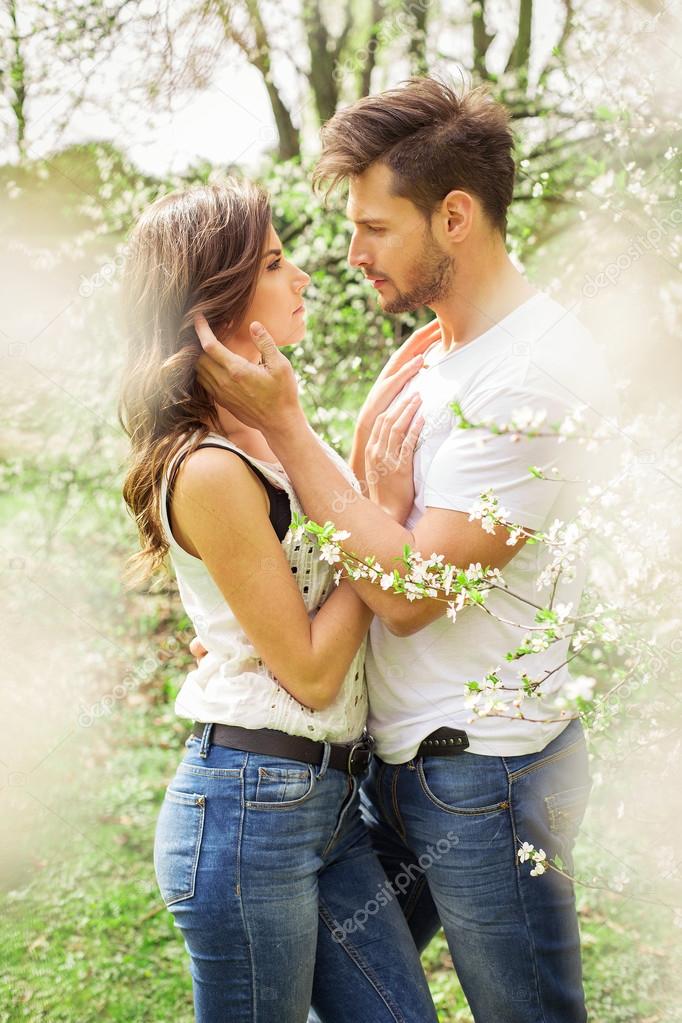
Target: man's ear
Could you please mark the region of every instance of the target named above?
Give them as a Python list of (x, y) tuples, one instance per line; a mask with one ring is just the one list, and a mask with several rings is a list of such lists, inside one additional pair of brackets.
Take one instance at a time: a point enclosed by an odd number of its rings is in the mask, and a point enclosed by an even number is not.
[(471, 231), (476, 210), (475, 205), (475, 199), (467, 192), (460, 190), (453, 190), (444, 197), (436, 214), (438, 225), (444, 241), (451, 243), (460, 243), (466, 239)]

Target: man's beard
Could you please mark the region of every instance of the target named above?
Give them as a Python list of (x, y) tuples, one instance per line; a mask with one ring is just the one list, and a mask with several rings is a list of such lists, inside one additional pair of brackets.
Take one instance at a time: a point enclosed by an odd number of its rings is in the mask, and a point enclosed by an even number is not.
[(412, 276), (412, 282), (408, 290), (400, 291), (396, 288), (397, 295), (383, 304), (383, 311), (390, 314), (410, 312), (424, 306), (432, 307), (436, 303), (446, 297), (451, 290), (455, 274), (454, 261), (442, 252), (429, 230), (424, 243), (424, 247)]

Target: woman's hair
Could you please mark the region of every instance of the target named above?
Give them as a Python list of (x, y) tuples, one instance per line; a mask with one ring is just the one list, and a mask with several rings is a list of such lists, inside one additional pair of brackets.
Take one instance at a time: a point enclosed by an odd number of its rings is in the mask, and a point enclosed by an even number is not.
[(510, 128), (510, 115), (506, 108), (494, 100), (485, 86), (459, 91), (445, 81), (430, 77), (415, 77), (390, 90), (361, 99), (351, 106), (337, 112), (323, 127), (321, 156), (313, 173), (313, 183), (318, 187), (324, 182), (328, 183), (327, 192), (347, 180), (363, 173), (376, 162), (384, 163), (393, 173), (393, 194), (410, 199), (428, 218), (449, 191), (461, 189), (477, 196), (490, 222), (504, 237), (508, 209), (513, 197), (515, 169), (513, 157), (514, 140)]
[(142, 213), (133, 228), (129, 241), (124, 282), (125, 312), (128, 352), (119, 406), (119, 418), (131, 441), (131, 456), (122, 494), (137, 524), (141, 550), (129, 559), (126, 577), (130, 585), (142, 581), (162, 565), (169, 547), (160, 519), (160, 488), (169, 463), (189, 434), (197, 430), (191, 451), (219, 424), (213, 400), (196, 380), (195, 365), (202, 352), (193, 324), (194, 317), (201, 312), (216, 334), (239, 329), (254, 296), (271, 220), (270, 202), (265, 192), (249, 182), (229, 178), (222, 183), (197, 186), (159, 198)]

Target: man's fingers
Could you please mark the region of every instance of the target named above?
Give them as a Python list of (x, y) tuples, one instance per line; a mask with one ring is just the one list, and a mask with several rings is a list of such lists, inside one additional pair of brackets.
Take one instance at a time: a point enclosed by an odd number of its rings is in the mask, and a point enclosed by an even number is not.
[(257, 321), (253, 321), (250, 325), (250, 330), (252, 337), (254, 343), (263, 356), (263, 361), (266, 367), (272, 368), (277, 357), (280, 353), (275, 341), (263, 325)]
[(199, 662), (208, 652), (197, 636), (194, 636), (189, 645), (190, 652)]
[(199, 357), (195, 366), (196, 379), (203, 388), (211, 393), (216, 392), (219, 388), (215, 373), (216, 363), (209, 354), (205, 353)]
[(201, 345), (206, 356), (227, 369), (232, 370), (245, 360), (231, 352), (217, 339), (206, 319), (201, 313), (194, 317), (194, 327)]

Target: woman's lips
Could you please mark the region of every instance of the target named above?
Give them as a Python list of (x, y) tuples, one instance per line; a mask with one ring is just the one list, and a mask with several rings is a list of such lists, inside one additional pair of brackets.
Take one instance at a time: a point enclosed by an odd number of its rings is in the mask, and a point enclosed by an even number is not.
[(300, 315), (304, 313), (305, 313), (305, 309), (304, 305), (300, 305), (295, 311), (294, 309), (293, 316)]

